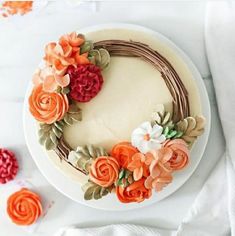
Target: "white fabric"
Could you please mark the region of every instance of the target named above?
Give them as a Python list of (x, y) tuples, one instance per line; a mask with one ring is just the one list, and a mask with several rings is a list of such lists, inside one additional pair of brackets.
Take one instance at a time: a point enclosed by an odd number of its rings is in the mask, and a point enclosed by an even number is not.
[(235, 2), (231, 1), (222, 1), (220, 2), (209, 2), (208, 7), (205, 31), (205, 36), (208, 59), (214, 83), (220, 117), (225, 137), (227, 150), (201, 191), (196, 200), (188, 216), (182, 223), (178, 231), (178, 235), (226, 235), (228, 234), (235, 235), (235, 187), (234, 189), (235, 173), (234, 165), (235, 163), (235, 148), (234, 144), (235, 138), (235, 101), (234, 97), (235, 87), (235, 25)]
[(114, 225), (111, 225), (102, 227), (92, 228), (80, 228), (73, 226), (75, 227), (66, 227), (61, 229), (57, 232), (55, 236), (80, 236), (78, 235), (87, 236), (163, 236), (161, 235), (168, 236), (173, 236), (177, 235), (173, 232), (170, 232), (165, 230), (157, 229), (149, 227), (139, 226), (128, 224), (118, 224)]
[(70, 228), (70, 227), (62, 229), (58, 232), (57, 236), (78, 236), (76, 235), (93, 236), (112, 236), (121, 235), (125, 236), (140, 235), (160, 235), (199, 236), (212, 236), (235, 235), (235, 168), (235, 76), (235, 2), (226, 1), (216, 2), (209, 2), (207, 12), (205, 33), (206, 45), (209, 63), (214, 82), (220, 116), (226, 141), (227, 149), (226, 153), (224, 154), (199, 194), (188, 214), (176, 232), (172, 231), (167, 231), (139, 226), (131, 225), (112, 225), (103, 227), (82, 229), (76, 227)]

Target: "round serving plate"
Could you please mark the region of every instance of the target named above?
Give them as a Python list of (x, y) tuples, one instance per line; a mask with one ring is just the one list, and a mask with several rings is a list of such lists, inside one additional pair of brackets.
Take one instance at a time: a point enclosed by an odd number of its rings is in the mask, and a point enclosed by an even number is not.
[(94, 208), (109, 210), (120, 211), (134, 209), (146, 206), (157, 202), (167, 197), (183, 185), (190, 177), (197, 167), (203, 155), (207, 142), (209, 134), (211, 121), (209, 100), (206, 89), (200, 74), (192, 62), (184, 52), (168, 39), (159, 33), (141, 26), (126, 24), (110, 24), (106, 25), (98, 25), (78, 30), (79, 32), (85, 34), (101, 30), (103, 31), (112, 29), (113, 30), (118, 30), (123, 29), (128, 30), (137, 31), (155, 38), (163, 43), (165, 47), (173, 51), (183, 62), (187, 67), (191, 74), (193, 79), (196, 84), (201, 102), (201, 107), (202, 113), (206, 119), (206, 125), (204, 134), (200, 136), (191, 149), (190, 164), (183, 170), (174, 174), (173, 182), (166, 187), (159, 193), (154, 193), (151, 198), (140, 203), (123, 204), (118, 201), (115, 194), (111, 194), (97, 201), (98, 200), (84, 201), (83, 194), (80, 184), (67, 176), (51, 161), (49, 159), (47, 154), (43, 148), (38, 142), (38, 138), (36, 130), (36, 123), (34, 119), (31, 115), (28, 108), (28, 98), (31, 92), (32, 86), (32, 82), (30, 82), (25, 98), (23, 115), (24, 131), (27, 145), (34, 160), (40, 171), (55, 188), (68, 197), (77, 202)]

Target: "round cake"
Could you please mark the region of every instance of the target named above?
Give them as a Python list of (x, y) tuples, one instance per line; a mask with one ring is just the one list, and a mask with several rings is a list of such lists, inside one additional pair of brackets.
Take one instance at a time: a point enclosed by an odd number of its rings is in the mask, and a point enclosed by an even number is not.
[(168, 47), (154, 36), (137, 30), (117, 29), (107, 29), (88, 32), (73, 32), (62, 36), (55, 42), (48, 43), (45, 48), (45, 54), (42, 65), (38, 68), (33, 77), (33, 88), (29, 100), (29, 110), (38, 123), (37, 127), (39, 136), (39, 141), (44, 147), (48, 156), (59, 169), (70, 178), (79, 183), (84, 191), (85, 200), (99, 199), (112, 192), (116, 194), (118, 199), (123, 203), (140, 202), (151, 197), (153, 191), (160, 191), (174, 180), (174, 172), (183, 171), (190, 163), (190, 150), (197, 137), (203, 133), (205, 121), (201, 113), (201, 104), (199, 94), (191, 73), (184, 62)]

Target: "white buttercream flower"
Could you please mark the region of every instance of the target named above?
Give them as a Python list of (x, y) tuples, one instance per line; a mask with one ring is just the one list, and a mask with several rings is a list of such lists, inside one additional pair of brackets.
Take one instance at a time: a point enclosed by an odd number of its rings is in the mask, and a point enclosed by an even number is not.
[(147, 122), (142, 123), (139, 127), (135, 129), (132, 133), (131, 139), (132, 145), (136, 147), (141, 152), (145, 154), (146, 153), (151, 150), (156, 150), (160, 148), (161, 148), (161, 144), (166, 140), (166, 137), (162, 134), (163, 130), (163, 127), (156, 124), (152, 127), (151, 123), (147, 121)]

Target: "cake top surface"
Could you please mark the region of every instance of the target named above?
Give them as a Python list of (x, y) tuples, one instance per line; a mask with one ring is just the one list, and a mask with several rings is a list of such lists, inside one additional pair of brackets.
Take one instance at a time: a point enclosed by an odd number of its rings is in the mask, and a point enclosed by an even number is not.
[[(99, 94), (92, 100), (88, 103), (78, 104), (83, 112), (83, 120), (65, 129), (64, 136), (69, 145), (74, 149), (79, 145), (84, 145), (88, 143), (105, 147), (108, 151), (116, 143), (125, 140), (130, 140), (132, 131), (144, 121), (149, 121), (153, 111), (157, 110), (159, 104), (164, 104), (167, 111), (172, 112), (172, 98), (168, 89), (159, 72), (151, 65), (137, 58), (116, 57), (112, 57), (109, 68), (102, 72), (104, 79), (103, 87)], [(194, 116), (201, 114), (201, 106), (200, 99), (196, 84), (190, 71), (182, 59), (171, 49), (160, 40), (153, 36), (139, 31), (123, 29), (107, 29), (86, 33), (86, 37), (95, 42), (103, 40), (112, 39), (132, 40), (144, 43), (161, 53), (173, 66), (179, 75), (189, 93), (190, 115)], [(87, 177), (79, 173), (72, 167), (65, 162), (61, 162), (55, 154), (51, 151), (47, 153), (51, 159), (65, 174), (82, 183), (87, 181)]]

